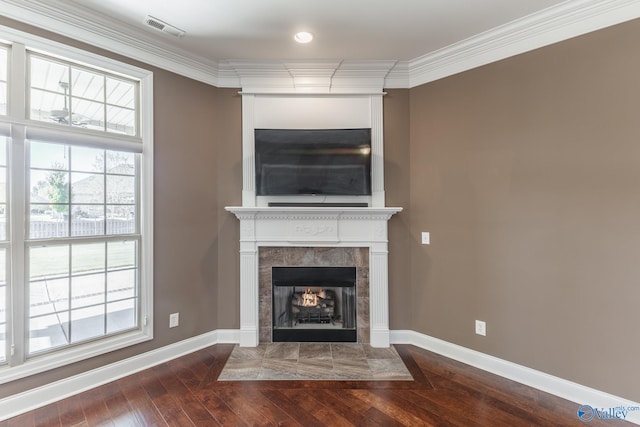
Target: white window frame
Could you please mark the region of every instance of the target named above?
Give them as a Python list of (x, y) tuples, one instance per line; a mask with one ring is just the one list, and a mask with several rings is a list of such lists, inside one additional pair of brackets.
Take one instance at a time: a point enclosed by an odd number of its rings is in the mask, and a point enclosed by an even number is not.
[[(7, 272), (9, 289), (7, 315), (11, 324), (8, 329), (11, 345), (8, 351), (8, 364), (0, 366), (0, 384), (73, 363), (153, 339), (153, 73), (149, 71), (0, 25), (0, 39), (7, 41), (10, 46), (7, 100), (7, 116), (0, 116), (0, 128), (9, 128), (11, 135), (9, 154), (9, 181), (12, 197), (9, 214), (10, 249), (7, 256), (11, 261)], [(139, 329), (75, 345), (27, 358), (28, 326), (26, 322), (28, 311), (26, 304), (25, 249), (26, 205), (25, 176), (16, 171), (24, 171), (25, 166), (16, 168), (11, 165), (26, 165), (24, 148), (27, 137), (54, 142), (58, 141), (69, 144), (97, 145), (108, 139), (110, 148), (137, 151), (142, 153), (140, 164), (139, 232), (141, 236), (140, 240)], [(139, 121), (138, 136), (134, 137), (29, 120), (27, 109), (27, 48), (46, 55), (133, 78), (139, 81)]]
[[(5, 266), (4, 264), (5, 275), (4, 279), (5, 283), (5, 301), (6, 305), (5, 310), (5, 348), (2, 349), (4, 357), (3, 364), (8, 363), (9, 359), (9, 341), (7, 338), (9, 333), (8, 329), (10, 325), (9, 319), (11, 315), (11, 309), (9, 297), (9, 292), (11, 284), (10, 279), (11, 272), (10, 265), (10, 217), (11, 202), (7, 191), (5, 197), (6, 209), (5, 216), (6, 222), (5, 227), (6, 233), (5, 240), (0, 241), (0, 249), (5, 250)], [(9, 191), (9, 181), (10, 175), (9, 164), (10, 160), (9, 155), (9, 141), (8, 139), (5, 147), (6, 153), (6, 178), (7, 182), (6, 185)], [(10, 128), (4, 123), (0, 123), (0, 138), (4, 138), (10, 136)]]

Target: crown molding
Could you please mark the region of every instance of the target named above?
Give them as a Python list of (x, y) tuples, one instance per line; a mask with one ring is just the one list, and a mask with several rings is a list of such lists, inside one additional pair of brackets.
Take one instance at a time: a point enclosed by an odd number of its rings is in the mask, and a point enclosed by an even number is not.
[(59, 0), (38, 1), (26, 0), (0, 0), (0, 8), (2, 16), (21, 22), (130, 58), (169, 71), (212, 85), (218, 85), (218, 66), (217, 62), (193, 55), (189, 55), (175, 49), (162, 41), (162, 37), (169, 37), (161, 34), (154, 37), (132, 26), (94, 14), (86, 8), (77, 3), (70, 4)]
[(413, 87), (510, 57), (594, 31), (640, 17), (640, 0), (569, 0), (558, 5), (501, 26), (410, 61), (408, 65), (408, 87)]
[(410, 84), (409, 71), (410, 61), (397, 61), (395, 65), (389, 72), (385, 78), (384, 89), (394, 89), (411, 88)]
[(376, 61), (349, 61), (345, 60), (335, 72), (332, 81), (332, 92), (342, 93), (375, 92), (379, 92), (385, 87), (385, 80), (391, 70), (396, 65), (397, 61), (390, 60), (386, 61), (382, 60)]
[[(33, 0), (0, 0), (0, 4), (3, 16), (53, 32), (217, 87), (239, 88), (245, 84), (265, 86), (274, 91), (309, 92), (354, 92), (369, 91), (373, 88), (410, 88), (548, 45), (640, 17), (640, 0), (570, 0), (422, 56), (408, 61), (357, 61), (357, 68), (341, 60), (327, 61), (340, 64), (332, 75), (324, 66), (316, 67), (321, 61), (311, 61), (304, 65), (290, 61), (215, 61), (195, 55), (189, 55), (164, 42), (160, 36), (152, 36), (137, 28), (94, 14), (88, 9), (75, 2), (71, 4), (62, 0), (37, 1)], [(247, 75), (247, 63), (251, 63), (251, 74)]]
[(395, 61), (372, 60), (346, 61), (326, 60), (306, 61), (302, 60), (276, 61), (266, 61), (236, 60), (225, 63), (237, 74), (243, 93), (279, 93), (344, 94), (381, 93), (385, 82), (385, 78), (396, 63)]

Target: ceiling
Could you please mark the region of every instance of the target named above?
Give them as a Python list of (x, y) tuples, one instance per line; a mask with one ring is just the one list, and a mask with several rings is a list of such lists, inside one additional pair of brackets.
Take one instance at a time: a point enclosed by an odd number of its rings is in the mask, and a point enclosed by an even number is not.
[[(246, 62), (270, 64), (276, 61), (386, 61), (397, 72), (397, 86), (411, 86), (577, 35), (640, 16), (640, 2), (635, 0), (395, 0), (184, 0), (177, 2), (150, 0), (0, 0), (0, 14), (86, 41), (210, 83), (225, 85), (225, 77), (233, 80), (235, 63)], [(184, 37), (175, 37), (144, 24), (148, 15), (184, 31)], [(302, 30), (312, 32), (316, 37), (310, 44), (298, 44), (293, 39), (294, 32)]]
[[(188, 51), (196, 55), (218, 61), (242, 59), (266, 59), (273, 60), (310, 59), (409, 60), (551, 6), (559, 4), (564, 0), (532, 0), (525, 1), (503, 0), (357, 0), (185, 0), (178, 2), (150, 0), (74, 0), (76, 7), (84, 6), (102, 15), (129, 25), (131, 32), (141, 32), (173, 47)], [(185, 31), (185, 36), (178, 38), (163, 34), (143, 24), (148, 14)], [(301, 46), (293, 40), (294, 33), (301, 30), (311, 31), (315, 36), (314, 42)]]

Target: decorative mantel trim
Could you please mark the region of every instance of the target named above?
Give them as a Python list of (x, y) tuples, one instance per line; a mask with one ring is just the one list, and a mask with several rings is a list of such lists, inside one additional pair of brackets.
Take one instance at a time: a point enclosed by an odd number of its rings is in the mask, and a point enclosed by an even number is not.
[(226, 210), (235, 214), (240, 219), (260, 218), (263, 219), (310, 219), (314, 220), (333, 219), (343, 218), (344, 219), (362, 220), (375, 219), (388, 220), (395, 214), (403, 210), (399, 207), (370, 208), (356, 207), (315, 207), (289, 206), (287, 207), (225, 207)]
[(259, 267), (258, 250), (260, 246), (352, 247), (369, 247), (370, 325), (370, 342), (373, 347), (389, 347), (388, 265), (387, 220), (403, 209), (398, 207), (372, 208), (342, 207), (226, 207), (227, 211), (234, 213), (240, 221), (240, 346), (253, 347), (259, 345)]

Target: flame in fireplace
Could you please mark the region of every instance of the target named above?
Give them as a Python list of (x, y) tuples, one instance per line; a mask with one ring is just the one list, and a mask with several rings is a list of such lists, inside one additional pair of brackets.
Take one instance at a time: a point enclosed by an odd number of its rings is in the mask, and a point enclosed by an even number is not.
[(317, 306), (318, 304), (318, 294), (311, 291), (311, 289), (307, 289), (303, 295), (303, 306), (312, 307)]

